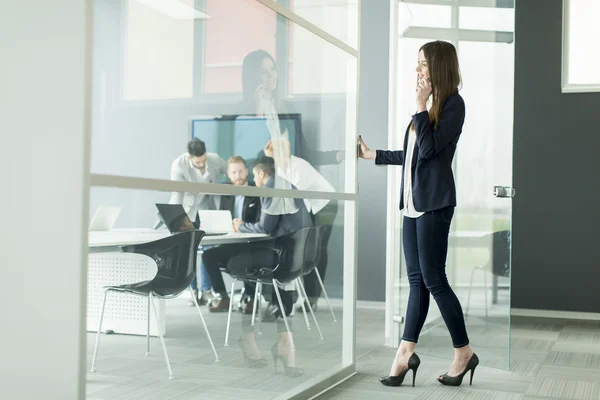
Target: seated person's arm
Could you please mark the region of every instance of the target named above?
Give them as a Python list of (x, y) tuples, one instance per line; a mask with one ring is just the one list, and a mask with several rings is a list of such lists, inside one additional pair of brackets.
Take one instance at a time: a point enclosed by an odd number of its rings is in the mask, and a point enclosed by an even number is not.
[(270, 198), (261, 198), (261, 209), (260, 220), (254, 223), (244, 222), (239, 227), (239, 232), (246, 233), (261, 233), (272, 234), (275, 230), (278, 224), (280, 216), (268, 214), (262, 210), (268, 209), (271, 203), (272, 199)]

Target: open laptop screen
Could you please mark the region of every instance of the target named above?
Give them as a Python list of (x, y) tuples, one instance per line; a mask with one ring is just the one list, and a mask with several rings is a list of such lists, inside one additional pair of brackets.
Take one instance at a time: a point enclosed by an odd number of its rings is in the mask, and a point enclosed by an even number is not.
[(175, 233), (186, 231), (194, 230), (195, 228), (181, 204), (156, 204), (160, 218), (170, 232)]

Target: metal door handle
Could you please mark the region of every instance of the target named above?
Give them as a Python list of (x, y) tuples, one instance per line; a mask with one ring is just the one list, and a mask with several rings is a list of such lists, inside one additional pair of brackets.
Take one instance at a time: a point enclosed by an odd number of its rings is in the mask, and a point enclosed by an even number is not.
[(507, 186), (494, 186), (494, 196), (500, 198), (511, 198), (515, 196), (515, 189), (511, 187)]

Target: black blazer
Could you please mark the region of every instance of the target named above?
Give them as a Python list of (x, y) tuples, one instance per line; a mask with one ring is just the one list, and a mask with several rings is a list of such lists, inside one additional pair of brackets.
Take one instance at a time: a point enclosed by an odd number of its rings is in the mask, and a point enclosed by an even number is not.
[[(241, 219), (245, 222), (251, 222), (253, 223), (259, 221), (261, 213), (261, 205), (260, 198), (258, 197), (245, 196), (243, 206)], [(222, 195), (219, 210), (229, 210), (233, 215), (235, 203), (235, 196), (232, 196)]]
[[(412, 160), (412, 191), (414, 207), (417, 211), (426, 212), (440, 209), (450, 206), (456, 206), (456, 191), (452, 168), (452, 162), (465, 118), (465, 102), (459, 94), (455, 93), (448, 98), (442, 108), (438, 126), (434, 129), (429, 120), (429, 113), (425, 111), (414, 115), (412, 119), (415, 128), (416, 142)], [(404, 165), (404, 155), (407, 149), (407, 139), (410, 129), (410, 124), (405, 133), (404, 147), (402, 151), (389, 151), (377, 150), (375, 163), (379, 165)], [(404, 173), (400, 191), (400, 209), (404, 209)]]

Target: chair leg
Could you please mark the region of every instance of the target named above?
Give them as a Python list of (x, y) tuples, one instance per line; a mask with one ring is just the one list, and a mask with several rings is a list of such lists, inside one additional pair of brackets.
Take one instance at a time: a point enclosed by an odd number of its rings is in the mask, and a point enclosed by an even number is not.
[(318, 271), (316, 267), (314, 270), (322, 290), (322, 292), (326, 300), (328, 306), (332, 315), (334, 323), (338, 321), (337, 320), (334, 312), (330, 303), (330, 301), (324, 286), (324, 284), (321, 277), (319, 272)]
[[(220, 362), (217, 352), (210, 334), (204, 319), (199, 305), (197, 300), (195, 296), (192, 296), (194, 300), (195, 306), (197, 310), (199, 313), (205, 332), (215, 355), (215, 362)], [(232, 303), (230, 301), (230, 308), (229, 312), (231, 316), (231, 305)], [(227, 329), (229, 329), (229, 320), (228, 323)], [(188, 289), (194, 294), (193, 293), (191, 288)], [(234, 283), (235, 285), (235, 280)]]
[(254, 301), (253, 305), (253, 309), (251, 321), (251, 326), (255, 326), (256, 317), (258, 300), (259, 288), (259, 283), (256, 283), (255, 290)]
[(229, 337), (230, 326), (231, 320), (232, 311), (233, 303), (233, 294), (235, 286), (236, 280), (237, 279), (233, 279), (231, 293), (232, 293), (232, 297), (231, 297), (229, 306), (226, 331), (225, 342), (224, 347), (228, 347), (229, 345), (228, 341)]
[[(245, 286), (242, 286), (241, 293), (240, 291), (240, 296), (237, 307), (238, 309), (239, 310), (243, 312), (242, 306), (243, 304), (242, 302), (244, 298), (245, 292)], [(233, 293), (232, 295), (232, 300), (233, 298)]]
[(472, 270), (470, 280), (469, 290), (468, 294), (467, 301), (465, 309), (465, 317), (469, 316), (468, 315), (470, 303), (471, 294), (472, 290), (474, 274), (477, 269), (477, 267), (474, 267)]
[(298, 281), (302, 278), (300, 277), (298, 278), (297, 278), (295, 282), (296, 288), (299, 294), (299, 298), (304, 318), (305, 322), (306, 325), (308, 330), (311, 330), (310, 322), (309, 322), (306, 310), (305, 304), (305, 300), (307, 301), (302, 294), (302, 291), (300, 290)]
[(100, 340), (102, 326), (103, 318), (105, 310), (105, 306), (108, 293), (111, 289), (107, 289), (104, 291), (102, 303), (100, 318), (97, 333), (94, 351), (92, 363), (91, 372), (96, 372), (96, 363), (98, 352)]
[[(309, 303), (308, 307), (311, 314), (316, 327), (319, 333), (320, 339), (322, 340), (324, 339), (319, 325), (313, 310)], [(305, 291), (305, 289), (301, 280), (299, 279), (298, 278), (297, 282), (302, 292), (302, 296), (307, 299), (308, 299), (308, 297)]]
[(153, 296), (150, 292), (149, 296), (156, 322), (159, 336), (163, 350), (164, 356), (169, 374), (169, 379), (174, 379), (169, 358), (168, 355), (164, 339), (162, 333), (160, 325), (159, 317), (155, 306)]
[[(262, 310), (261, 304), (262, 306), (262, 283), (257, 282), (256, 286), (257, 284), (255, 295), (255, 304), (257, 304), (257, 310), (256, 310), (260, 315), (260, 311)], [(260, 324), (262, 320), (262, 316), (258, 315), (256, 319), (256, 327), (255, 331), (257, 336), (262, 336), (262, 333), (260, 329)], [(254, 309), (253, 312), (254, 314)]]
[(484, 275), (484, 283), (485, 303), (485, 312), (486, 322), (488, 319), (488, 304), (489, 306), (488, 299), (488, 294), (487, 275), (488, 275), (486, 271), (484, 270), (482, 270), (482, 271)]
[(292, 351), (295, 351), (295, 346), (290, 328), (288, 323), (285, 309), (283, 305), (281, 297), (278, 286), (277, 285), (277, 281), (278, 280), (274, 279), (272, 281), (273, 287), (277, 297), (280, 309), (289, 337), (292, 349)]
[(147, 349), (146, 356), (149, 356), (150, 354), (150, 312), (151, 306), (150, 302), (150, 298), (148, 295), (147, 314)]
[(498, 300), (498, 276), (496, 275), (492, 275), (492, 304), (497, 304)]

